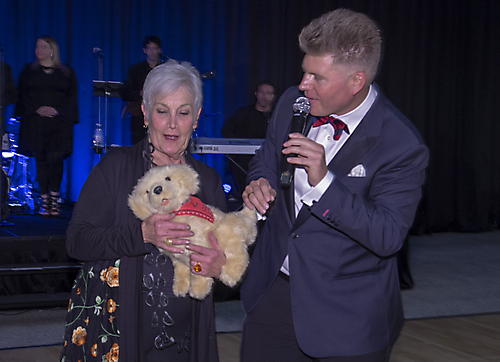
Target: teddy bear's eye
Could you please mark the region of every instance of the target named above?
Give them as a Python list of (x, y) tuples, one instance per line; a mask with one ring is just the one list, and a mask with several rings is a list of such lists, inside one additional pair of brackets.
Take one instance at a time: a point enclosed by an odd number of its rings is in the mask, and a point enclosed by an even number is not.
[(171, 181), (171, 178), (170, 177), (166, 177), (165, 180), (167, 181)]

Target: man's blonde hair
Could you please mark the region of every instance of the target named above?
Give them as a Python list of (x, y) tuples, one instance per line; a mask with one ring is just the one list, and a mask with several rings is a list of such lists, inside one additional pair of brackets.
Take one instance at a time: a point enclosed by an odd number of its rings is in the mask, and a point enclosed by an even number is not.
[(381, 48), (382, 42), (380, 30), (376, 24), (366, 15), (345, 9), (337, 9), (319, 17), (303, 28), (299, 36), (299, 43), (301, 50), (307, 54), (314, 56), (318, 56), (331, 55), (334, 63), (352, 68), (355, 71), (364, 71), (369, 85), (376, 76), (381, 55)]

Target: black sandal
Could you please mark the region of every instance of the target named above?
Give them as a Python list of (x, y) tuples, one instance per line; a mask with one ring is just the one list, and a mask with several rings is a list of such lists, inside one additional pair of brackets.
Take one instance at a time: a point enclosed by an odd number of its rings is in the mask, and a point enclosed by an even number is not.
[(57, 192), (52, 192), (51, 190), (50, 195), (50, 216), (55, 217), (56, 217), (60, 216), (60, 212), (59, 197), (59, 193)]
[(52, 209), (51, 203), (52, 199), (52, 198), (48, 196), (50, 195), (45, 194), (41, 195), (42, 203), (40, 206), (39, 213), (39, 215), (46, 217), (46, 216), (50, 216), (50, 213)]

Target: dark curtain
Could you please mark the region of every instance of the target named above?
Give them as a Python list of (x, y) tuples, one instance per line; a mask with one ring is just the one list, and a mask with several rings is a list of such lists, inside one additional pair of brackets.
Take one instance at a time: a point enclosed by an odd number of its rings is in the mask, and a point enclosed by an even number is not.
[[(17, 78), (24, 63), (34, 61), (34, 46), (37, 36), (48, 33), (61, 42), (62, 60), (74, 66), (79, 82), (81, 123), (75, 127), (75, 149), (70, 163), (68, 180), (71, 198), (76, 199), (85, 179), (96, 161), (90, 148), (93, 128), (99, 115), (98, 101), (92, 94), (92, 79), (97, 79), (97, 58), (92, 52), (93, 47), (100, 47), (105, 55), (104, 80), (124, 80), (129, 65), (144, 59), (142, 40), (146, 35), (155, 34), (162, 38), (164, 53), (174, 59), (191, 61), (200, 71), (215, 70), (216, 78), (205, 81), (205, 103), (198, 136), (219, 137), (223, 121), (240, 107), (252, 103), (255, 84), (262, 79), (268, 79), (276, 83), (280, 92), (300, 81), (302, 55), (298, 47), (297, 37), (302, 27), (321, 14), (341, 6), (366, 13), (381, 26), (385, 42), (383, 60), (377, 81), (383, 91), (420, 130), (431, 151), (431, 157), (424, 194), (414, 227), (414, 232), (459, 231), (482, 231), (498, 228), (500, 221), (500, 173), (499, 126), (493, 113), (499, 98), (500, 73), (498, 69), (500, 26), (500, 2), (493, 0), (474, 1), (386, 0), (300, 0), (208, 0), (204, 1), (148, 0), (56, 0), (43, 2), (32, 0), (8, 0), (3, 2), (0, 14), (0, 42), (5, 49), (5, 58)], [(122, 102), (118, 99), (108, 99), (108, 143), (127, 144), (129, 140), (129, 127), (121, 117)], [(217, 156), (203, 158), (224, 176), (224, 160)]]

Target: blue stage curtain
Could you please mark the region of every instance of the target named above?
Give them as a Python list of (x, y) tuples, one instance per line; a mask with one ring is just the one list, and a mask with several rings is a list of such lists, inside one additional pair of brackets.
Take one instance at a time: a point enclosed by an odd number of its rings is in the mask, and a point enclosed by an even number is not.
[[(216, 72), (216, 78), (204, 80), (204, 106), (198, 136), (219, 137), (223, 121), (224, 97), (225, 37), (225, 5), (223, 1), (131, 0), (52, 0), (48, 1), (28, 0), (7, 0), (2, 2), (0, 13), (0, 43), (5, 50), (5, 60), (12, 68), (16, 82), (24, 65), (35, 60), (34, 48), (37, 38), (43, 35), (52, 35), (59, 42), (62, 61), (71, 65), (75, 70), (79, 84), (79, 99), (80, 123), (75, 126), (74, 151), (67, 163), (66, 176), (69, 200), (76, 200), (89, 173), (99, 159), (91, 147), (94, 128), (100, 117), (103, 124), (105, 120), (108, 145), (130, 145), (129, 119), (121, 119), (122, 110), (126, 103), (118, 98), (101, 99), (101, 109), (99, 105), (99, 98), (93, 96), (93, 80), (98, 79), (98, 56), (92, 52), (95, 46), (103, 50), (103, 80), (122, 81), (126, 79), (129, 66), (146, 59), (143, 50), (143, 39), (149, 35), (158, 35), (162, 40), (163, 53), (170, 58), (189, 61), (202, 73), (212, 70)], [(224, 157), (203, 157), (217, 169), (224, 171)], [(13, 106), (8, 106), (7, 116), (13, 115)]]

